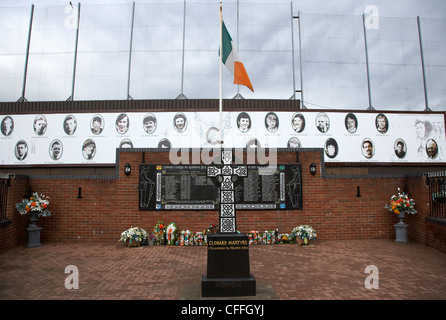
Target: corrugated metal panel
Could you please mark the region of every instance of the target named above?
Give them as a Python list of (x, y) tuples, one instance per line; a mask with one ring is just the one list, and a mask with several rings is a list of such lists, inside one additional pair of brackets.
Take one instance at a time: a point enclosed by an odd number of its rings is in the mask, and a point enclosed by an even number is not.
[[(58, 101), (36, 102), (0, 102), (0, 114), (39, 113), (64, 113), (121, 111), (146, 111), (150, 110), (155, 111), (219, 111), (219, 103), (218, 99), (189, 99), (185, 100), (109, 100), (87, 101)], [(223, 109), (227, 111), (243, 111), (247, 110), (254, 111), (292, 111), (300, 109), (300, 100), (263, 100), (241, 99), (225, 99), (223, 102)]]

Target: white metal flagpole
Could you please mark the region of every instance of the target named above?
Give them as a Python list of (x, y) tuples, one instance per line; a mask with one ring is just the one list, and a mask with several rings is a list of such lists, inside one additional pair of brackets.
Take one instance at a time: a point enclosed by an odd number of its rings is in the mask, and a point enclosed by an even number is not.
[(222, 67), (223, 51), (222, 30), (222, 25), (223, 21), (222, 16), (222, 1), (220, 1), (220, 51), (219, 60), (220, 58), (219, 65), (219, 143), (222, 148), (223, 146), (222, 128), (223, 116), (222, 112), (223, 106), (223, 101), (222, 97), (223, 93), (222, 94), (223, 89), (222, 82)]

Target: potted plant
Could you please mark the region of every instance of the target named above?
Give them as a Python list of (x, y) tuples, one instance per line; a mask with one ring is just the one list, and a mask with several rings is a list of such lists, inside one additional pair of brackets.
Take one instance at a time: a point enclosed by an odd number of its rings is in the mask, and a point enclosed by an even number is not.
[(49, 197), (39, 193), (35, 192), (30, 198), (23, 199), (22, 201), (16, 204), (16, 208), (21, 215), (29, 214), (31, 223), (27, 229), (29, 233), (28, 242), (28, 248), (33, 248), (41, 246), (40, 239), (40, 232), (42, 228), (37, 226), (36, 223), (39, 217), (47, 217), (51, 216), (51, 212), (48, 210), (49, 202)]
[(317, 236), (317, 235), (314, 229), (309, 225), (301, 225), (297, 227), (296, 227), (292, 230), (292, 234), (294, 234), (296, 241), (299, 245), (303, 245), (302, 244), (306, 245), (308, 244), (310, 240), (316, 240)]
[[(417, 212), (418, 211), (414, 209), (415, 203), (414, 199), (409, 198), (407, 194), (403, 192), (397, 192), (399, 193), (391, 196), (389, 204), (385, 204), (385, 208), (399, 216), (401, 220), (404, 218), (405, 214), (416, 214)], [(400, 191), (400, 188), (398, 188), (398, 191)]]
[(147, 240), (149, 236), (147, 232), (143, 229), (139, 227), (132, 227), (121, 233), (121, 237), (119, 241), (122, 242), (129, 247), (136, 247), (143, 243)]
[(398, 188), (398, 194), (392, 195), (388, 204), (385, 205), (385, 208), (397, 215), (400, 221), (394, 225), (396, 233), (396, 238), (395, 242), (400, 243), (408, 243), (408, 238), (407, 229), (408, 225), (403, 222), (406, 214), (416, 214), (418, 210), (414, 209), (415, 203), (414, 199), (411, 199), (405, 192), (400, 192), (400, 188)]
[(39, 217), (46, 217), (51, 216), (51, 212), (48, 210), (49, 202), (49, 197), (42, 194), (35, 192), (30, 198), (24, 199), (20, 202), (16, 204), (17, 211), (21, 214), (30, 214), (32, 224), (35, 225), (35, 223)]

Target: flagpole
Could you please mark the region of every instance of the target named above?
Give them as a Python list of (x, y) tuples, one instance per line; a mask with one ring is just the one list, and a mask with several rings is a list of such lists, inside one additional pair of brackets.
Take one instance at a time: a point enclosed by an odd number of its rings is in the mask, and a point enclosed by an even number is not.
[(223, 89), (222, 84), (222, 61), (223, 55), (222, 28), (222, 1), (220, 0), (220, 51), (219, 60), (220, 58), (219, 65), (219, 143), (221, 148), (223, 147), (222, 130), (223, 115), (222, 114), (223, 104), (222, 93)]

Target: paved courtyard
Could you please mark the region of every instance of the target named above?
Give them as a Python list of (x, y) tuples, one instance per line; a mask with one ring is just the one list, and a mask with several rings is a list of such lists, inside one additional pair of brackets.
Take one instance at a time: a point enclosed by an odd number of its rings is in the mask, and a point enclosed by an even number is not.
[[(128, 248), (119, 243), (97, 244), (73, 243), (43, 243), (43, 247), (30, 249), (23, 245), (0, 254), (0, 300), (212, 300), (233, 299), (229, 298), (201, 298), (201, 277), (206, 273), (207, 247), (149, 247)], [(397, 244), (390, 240), (352, 240), (348, 241), (321, 241), (306, 247), (295, 245), (250, 245), (250, 258), (251, 272), (257, 280), (257, 296), (237, 298), (236, 300), (446, 300), (446, 254), (417, 242), (406, 244)], [(65, 283), (72, 284), (70, 271), (65, 272), (66, 266), (74, 266), (78, 269), (79, 289), (67, 289)]]

